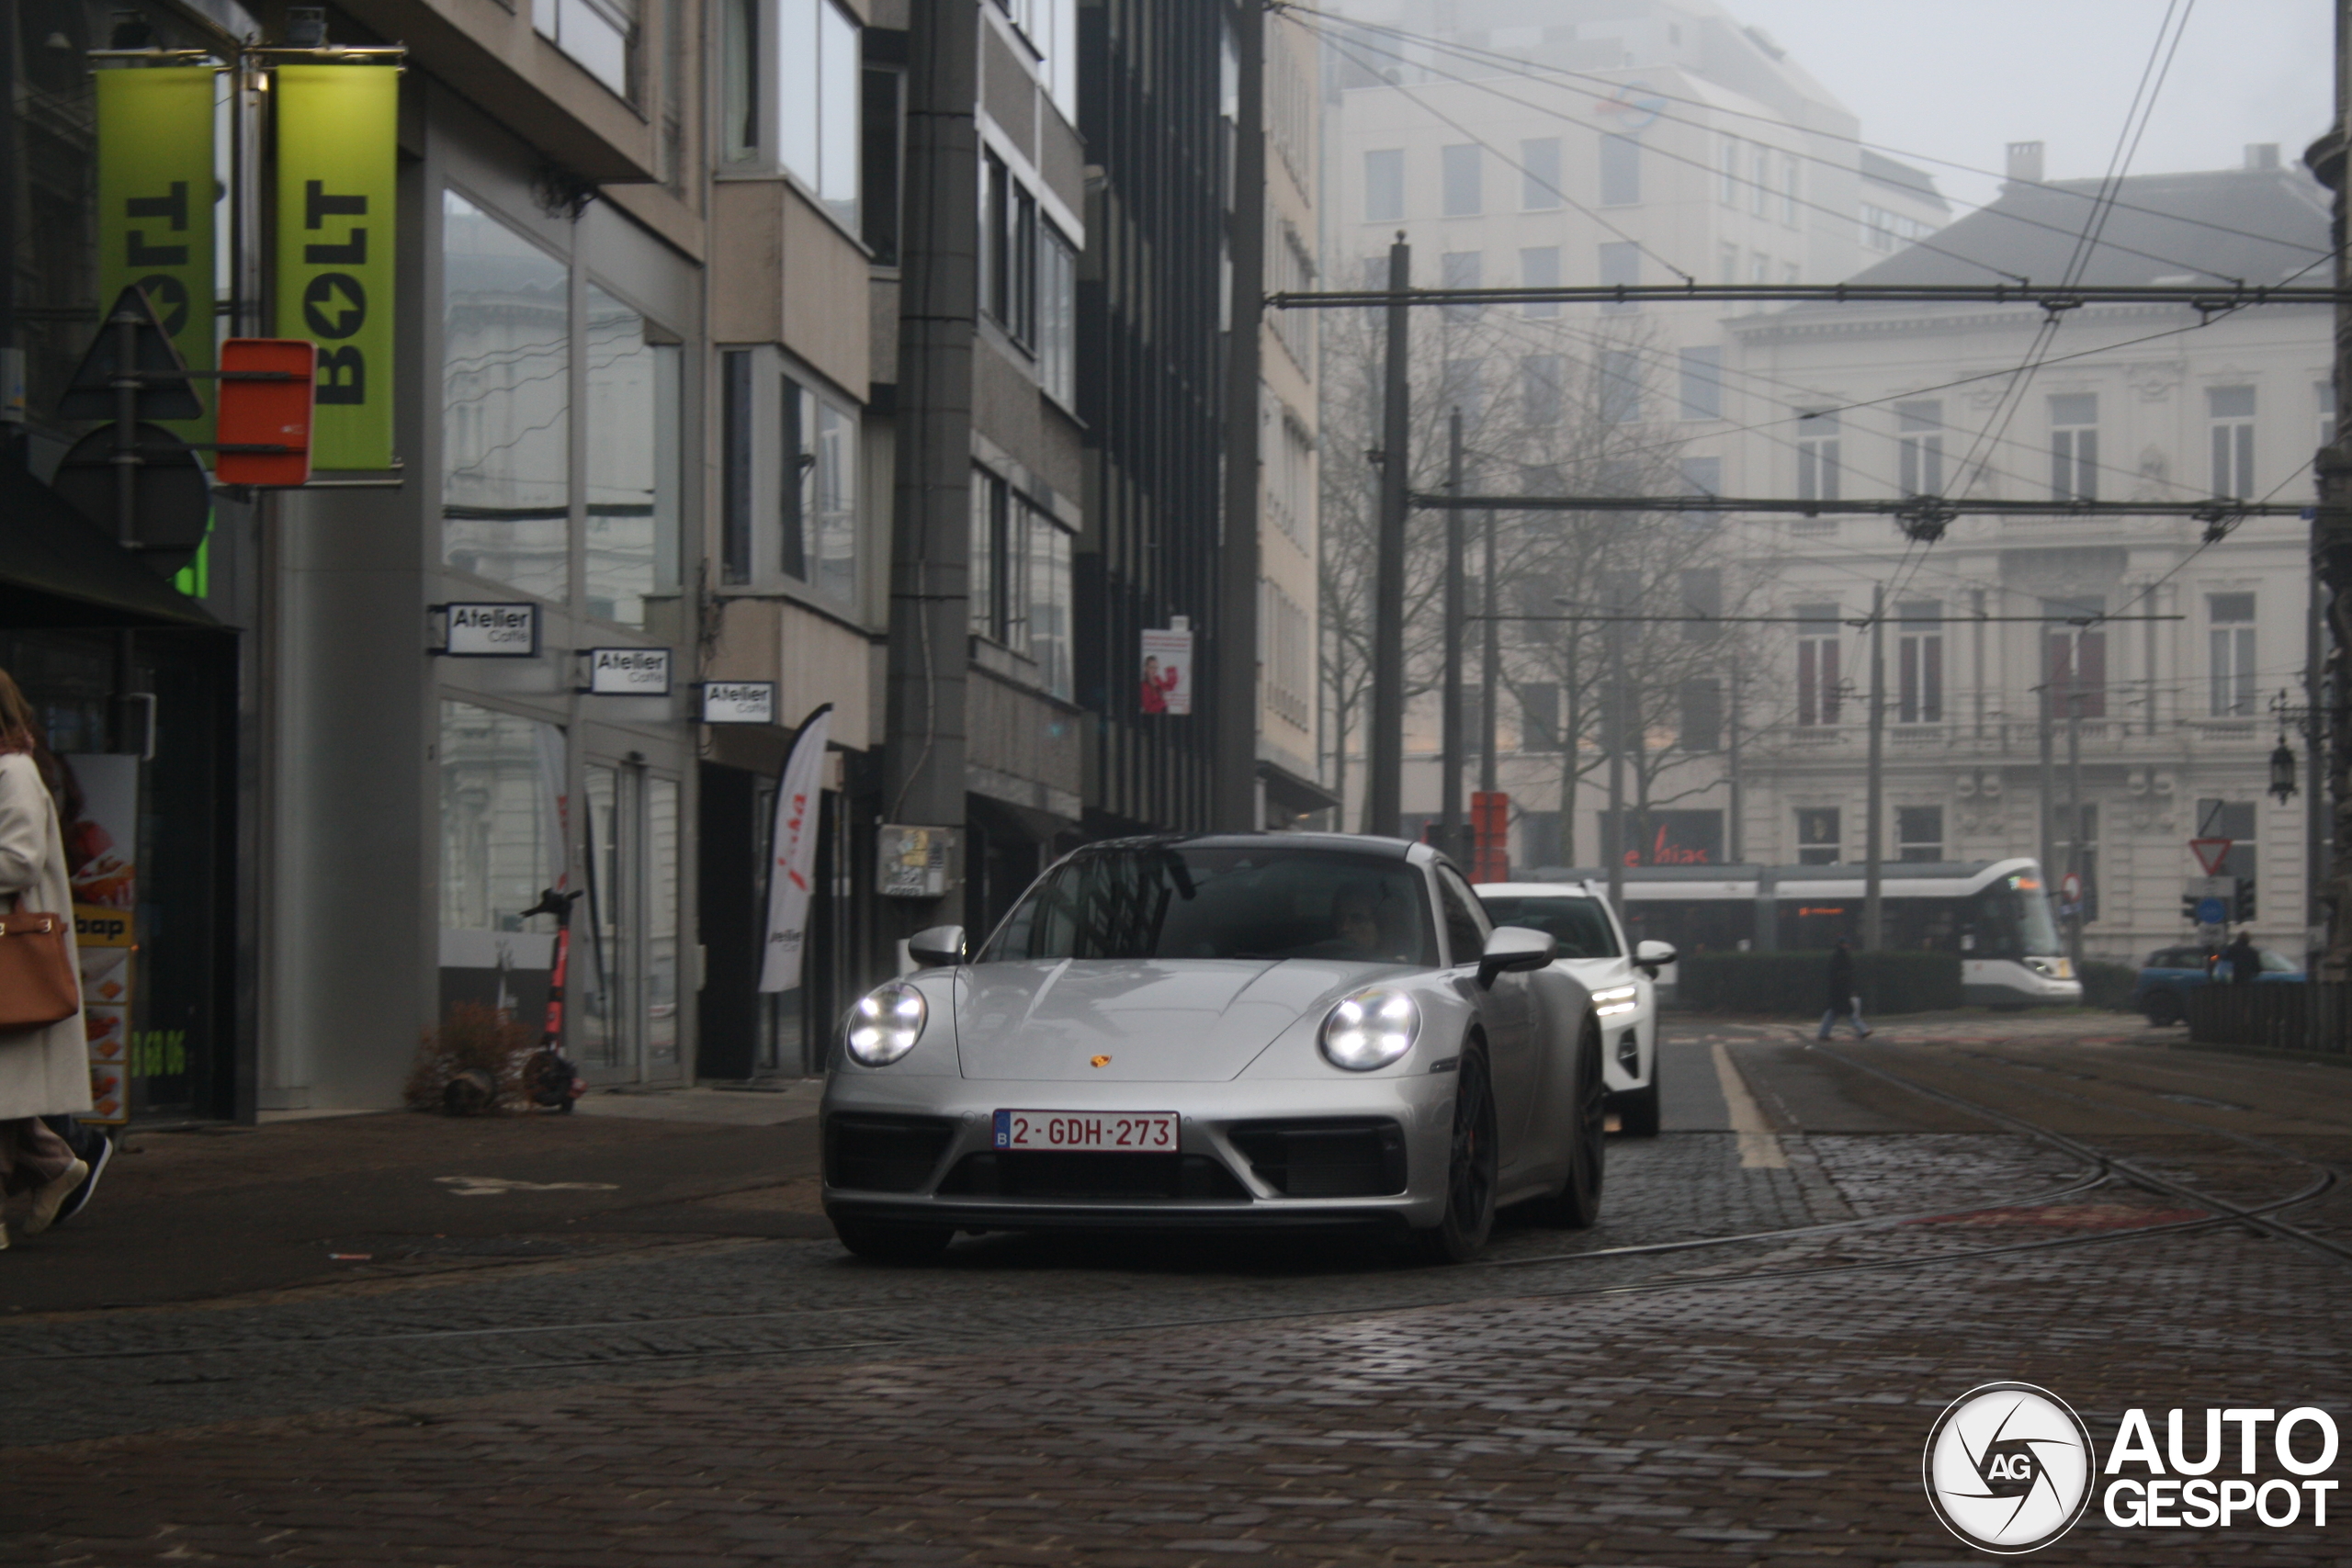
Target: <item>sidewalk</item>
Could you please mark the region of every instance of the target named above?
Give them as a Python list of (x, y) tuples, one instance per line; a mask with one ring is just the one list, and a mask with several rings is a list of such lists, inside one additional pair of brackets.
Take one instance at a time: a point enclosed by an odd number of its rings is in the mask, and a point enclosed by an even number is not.
[(154, 1305), (287, 1289), (739, 1238), (830, 1236), (819, 1205), (815, 1085), (768, 1092), (703, 1089), (586, 1096), (578, 1114), (456, 1119), (412, 1111), (314, 1117), (249, 1127), (213, 1124), (184, 1132), (128, 1131), (91, 1206), (69, 1224), (0, 1253), (0, 1314)]

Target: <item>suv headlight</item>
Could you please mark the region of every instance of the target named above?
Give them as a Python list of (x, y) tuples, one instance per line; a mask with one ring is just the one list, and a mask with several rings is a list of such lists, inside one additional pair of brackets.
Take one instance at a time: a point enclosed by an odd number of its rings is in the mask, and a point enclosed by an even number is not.
[(853, 1010), (844, 1043), (851, 1057), (867, 1066), (884, 1066), (904, 1056), (918, 1043), (927, 1021), (927, 1005), (920, 990), (905, 981), (889, 981), (861, 998)]
[(1325, 1018), (1317, 1041), (1323, 1055), (1335, 1066), (1352, 1071), (1369, 1071), (1393, 1064), (1409, 1050), (1419, 1032), (1419, 1008), (1409, 994), (1384, 987), (1374, 987), (1356, 992), (1339, 1002)]
[(1593, 991), (1590, 997), (1597, 1017), (1607, 1018), (1634, 1011), (1638, 1004), (1639, 988), (1632, 984)]

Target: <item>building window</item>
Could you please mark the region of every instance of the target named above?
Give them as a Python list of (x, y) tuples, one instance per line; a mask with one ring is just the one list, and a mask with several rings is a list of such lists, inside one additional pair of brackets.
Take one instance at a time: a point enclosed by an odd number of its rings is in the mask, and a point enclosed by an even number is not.
[(1795, 605), (1794, 613), (1799, 623), (1796, 652), (1798, 697), (1796, 721), (1800, 727), (1836, 726), (1840, 722), (1840, 637), (1839, 606), (1832, 603)]
[(1723, 716), (1721, 683), (1716, 678), (1701, 677), (1683, 680), (1679, 692), (1680, 716), (1679, 738), (1681, 750), (1690, 752), (1712, 752), (1721, 750)]
[(1272, 714), (1301, 730), (1308, 728), (1313, 685), (1311, 622), (1306, 610), (1277, 583), (1261, 578), (1261, 667), (1263, 672), (1265, 706)]
[(2256, 492), (2253, 474), (2256, 398), (2254, 387), (2209, 388), (2207, 394), (2211, 429), (2212, 494), (2219, 499), (2250, 499)]
[[(1483, 260), (1482, 252), (1444, 252), (1441, 256), (1441, 287), (1449, 289), (1475, 289), (1482, 287)], [(1453, 303), (1443, 307), (1444, 319), (1453, 321), (1467, 321), (1476, 319), (1480, 308), (1475, 303)]]
[[(731, 162), (761, 162), (783, 169), (800, 182), (826, 211), (853, 233), (859, 233), (863, 152), (865, 136), (865, 85), (860, 28), (830, 0), (730, 0), (721, 26), (728, 56), (721, 63), (725, 154)], [(773, 73), (772, 83), (760, 80), (763, 60)]]
[[(1555, 246), (1521, 249), (1520, 253), (1521, 286), (1528, 288), (1557, 288), (1561, 283), (1560, 249)], [(1532, 318), (1551, 318), (1559, 315), (1560, 306), (1556, 300), (1528, 301), (1523, 309), (1526, 315)]]
[(2209, 594), (2210, 712), (2213, 716), (2251, 716), (2256, 712), (2256, 596), (2251, 593)]
[[(1720, 496), (1722, 492), (1722, 459), (1718, 457), (1686, 457), (1680, 460), (1680, 471), (1686, 493), (1698, 496)], [(1708, 514), (1694, 513), (1694, 517), (1704, 523)]]
[(1605, 132), (1600, 141), (1600, 201), (1603, 207), (1636, 205), (1641, 201), (1640, 143), (1629, 136)]
[(1316, 479), (1314, 437), (1299, 418), (1283, 406), (1273, 392), (1261, 385), (1261, 396), (1269, 424), (1279, 424), (1273, 438), (1265, 443), (1267, 513), (1278, 529), (1306, 554), (1312, 554), (1308, 525), (1315, 516)]
[(1680, 417), (1685, 420), (1711, 420), (1722, 418), (1722, 347), (1711, 345), (1680, 350), (1679, 359)]
[(1796, 809), (1797, 864), (1835, 864), (1839, 863), (1841, 854), (1840, 811), (1837, 807), (1802, 807)]
[(1739, 172), (1741, 164), (1739, 138), (1727, 136), (1722, 139), (1719, 148), (1718, 199), (1723, 206), (1736, 207), (1738, 203)]
[(567, 266), (451, 189), (444, 200), (444, 398), (443, 558), (447, 564), (547, 600), (561, 602), (570, 594), (570, 279)]
[(1516, 686), (1521, 713), (1520, 749), (1522, 752), (1556, 753), (1563, 750), (1559, 719), (1560, 694), (1557, 683), (1530, 682)]
[[(1600, 281), (1603, 287), (1634, 287), (1640, 283), (1640, 254), (1638, 245), (1629, 242), (1602, 243), (1599, 248)], [(1604, 302), (1600, 309), (1605, 313), (1629, 312), (1639, 309), (1638, 300)]]
[(1458, 409), (1466, 428), (1476, 429), (1483, 414), (1483, 360), (1475, 356), (1446, 358), (1442, 367), (1438, 410), (1441, 417), (1448, 417)]
[(1895, 808), (1897, 860), (1915, 863), (1940, 862), (1944, 857), (1943, 834), (1943, 811), (1940, 806), (1899, 806)]
[(1897, 722), (1903, 724), (1935, 724), (1942, 722), (1943, 671), (1940, 602), (1909, 602), (1897, 606), (1898, 678)]
[(1797, 495), (1800, 500), (1834, 502), (1839, 500), (1839, 415), (1835, 410), (1800, 412), (1796, 425)]
[(1682, 640), (1690, 643), (1713, 643), (1722, 633), (1720, 618), (1723, 613), (1722, 572), (1717, 567), (1683, 569), (1679, 574), (1679, 603), (1678, 614), (1705, 618), (1682, 622)]
[(1781, 220), (1785, 226), (1793, 228), (1799, 225), (1800, 188), (1800, 160), (1795, 153), (1782, 152), (1781, 156)]
[(1770, 259), (1764, 252), (1751, 252), (1749, 282), (1758, 285), (1768, 284), (1770, 280)]
[(1364, 220), (1374, 222), (1401, 220), (1405, 217), (1404, 153), (1401, 149), (1367, 152), (1364, 155)]
[(1626, 423), (1641, 419), (1642, 371), (1640, 355), (1634, 351), (1611, 349), (1600, 353), (1598, 370), (1598, 409), (1603, 423)]
[(1862, 208), (1863, 242), (1868, 248), (1891, 254), (1903, 246), (1928, 237), (1938, 231), (1934, 225), (1866, 203)]
[[(1043, 389), (1067, 408), (1075, 409), (1076, 301), (1077, 259), (1075, 248), (1049, 223), (1039, 224), (1038, 267), (1037, 351), (1039, 378)], [(1280, 312), (1285, 318), (1306, 312)]]
[(1761, 144), (1752, 146), (1752, 176), (1749, 188), (1751, 214), (1763, 218), (1768, 214), (1770, 176), (1771, 150)]
[(588, 614), (635, 627), (645, 626), (647, 599), (675, 595), (680, 584), (682, 346), (620, 301), (592, 284), (587, 290), (585, 331), (587, 429), (584, 563)]
[(1558, 425), (1564, 416), (1564, 358), (1556, 355), (1532, 355), (1521, 358), (1522, 416), (1531, 433), (1546, 433)]
[(2317, 445), (2324, 446), (2335, 444), (2337, 434), (2337, 418), (2335, 390), (2331, 380), (2314, 383), (2315, 400), (2318, 413)]
[(1557, 137), (1524, 140), (1521, 143), (1521, 162), (1522, 172), (1522, 209), (1528, 211), (1557, 210), (1564, 204), (1561, 190), (1561, 142)]
[(440, 705), (437, 761), (441, 807), (440, 924), (445, 930), (507, 932), (546, 929), (545, 917), (526, 917), (564, 863), (559, 812), (567, 789), (564, 732), (554, 727), (462, 702), (444, 700)]
[[(1267, 249), (1270, 291), (1304, 292), (1314, 288), (1318, 273), (1307, 242), (1293, 224), (1270, 213), (1268, 224), (1269, 243)], [(1286, 353), (1302, 369), (1313, 367), (1317, 325), (1311, 319), (1317, 312), (1293, 310), (1267, 313)], [(1069, 277), (1073, 299), (1075, 284), (1075, 254), (1073, 250)]]
[(2052, 498), (2055, 501), (2095, 501), (2098, 494), (2098, 400), (2095, 394), (2052, 395), (2049, 400), (2051, 423)]
[(1011, 489), (1002, 479), (985, 470), (975, 469), (972, 486), (972, 533), (967, 578), (969, 619), (972, 633), (1010, 647), (1024, 618), (1020, 603), (1025, 575), (1021, 570), (1021, 545), (1012, 525)]
[(533, 0), (533, 19), (537, 30), (618, 96), (634, 102), (636, 96), (632, 75), (639, 19), (637, 0)]
[(1035, 198), (993, 153), (982, 153), (980, 296), (989, 315), (1017, 343), (1027, 347), (1034, 340), (1036, 315), (1039, 221)]
[(752, 580), (752, 530), (754, 468), (754, 444), (752, 433), (752, 353), (748, 350), (725, 350), (720, 356), (720, 391), (722, 438), (720, 491), (722, 578), (727, 585), (748, 585)]
[(905, 73), (902, 68), (867, 66), (863, 73), (861, 176), (864, 182), (861, 196), (862, 237), (877, 263), (888, 266), (898, 264), (900, 218), (901, 138)]
[[(2075, 715), (2086, 719), (2105, 717), (2106, 633), (2094, 626), (2055, 626), (2046, 632), (2044, 682), (2049, 696), (2048, 712), (2060, 724)], [(2042, 601), (2042, 612), (2045, 616), (2079, 619), (2103, 613), (2104, 600)]]
[(758, 157), (762, 141), (759, 94), (760, 0), (723, 0), (721, 21), (720, 98), (722, 158), (735, 164)]
[(1476, 216), (1483, 210), (1481, 177), (1480, 146), (1476, 143), (1447, 145), (1441, 149), (1442, 211), (1445, 217)]
[(1719, 245), (1719, 281), (1726, 286), (1738, 282), (1739, 248), (1736, 243), (1724, 243)]
[(1069, 536), (1046, 512), (1015, 498), (1014, 508), (1025, 517), (1028, 581), (1024, 650), (1037, 666), (1039, 685), (1050, 694), (1068, 700), (1073, 693), (1072, 626), (1072, 589)]
[(1943, 492), (1943, 427), (1940, 400), (1897, 402), (1899, 487), (1902, 496), (1940, 496)]

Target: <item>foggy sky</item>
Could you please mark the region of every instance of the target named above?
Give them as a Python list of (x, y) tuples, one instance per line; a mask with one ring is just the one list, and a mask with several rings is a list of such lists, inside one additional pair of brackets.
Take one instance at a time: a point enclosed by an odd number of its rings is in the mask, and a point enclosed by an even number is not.
[[(1996, 171), (1991, 176), (1928, 164), (1946, 196), (1980, 203), (1992, 198), (2007, 141), (2044, 141), (2048, 178), (2096, 178), (2105, 171), (2166, 8), (2165, 0), (1719, 0), (1740, 21), (1760, 27), (1856, 114), (1870, 142)], [(2325, 0), (2199, 0), (2130, 171), (2146, 173), (2239, 166), (2246, 142), (2278, 142), (2283, 163), (2292, 164), (2332, 119), (2333, 6)]]

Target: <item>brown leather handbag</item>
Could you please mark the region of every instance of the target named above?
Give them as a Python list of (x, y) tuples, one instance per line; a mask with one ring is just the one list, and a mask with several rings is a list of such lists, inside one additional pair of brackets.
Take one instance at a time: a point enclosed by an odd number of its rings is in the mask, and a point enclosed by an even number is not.
[(71, 916), (25, 910), (20, 893), (12, 910), (0, 918), (0, 1032), (19, 1031), (53, 1024), (74, 1016), (80, 1010), (78, 988), (73, 970)]

